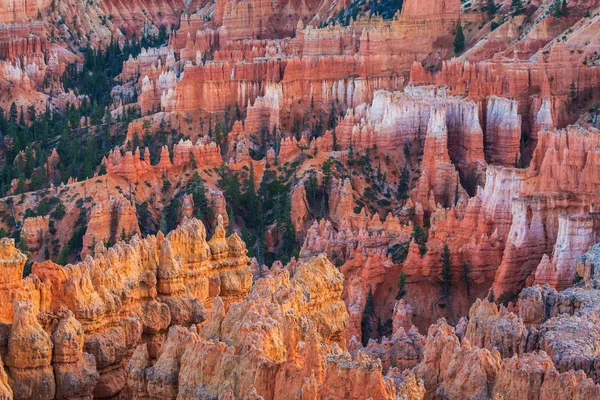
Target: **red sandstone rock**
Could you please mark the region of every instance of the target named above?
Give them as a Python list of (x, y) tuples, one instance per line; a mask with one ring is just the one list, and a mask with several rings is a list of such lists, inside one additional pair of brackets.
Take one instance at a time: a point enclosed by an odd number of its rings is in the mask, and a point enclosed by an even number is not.
[[(235, 299), (243, 298), (251, 286), (251, 275), (246, 265), (245, 246), (237, 236), (225, 237), (223, 225), (217, 225), (214, 237), (206, 243), (204, 227), (197, 220), (186, 220), (181, 227), (173, 231), (166, 237), (134, 238), (129, 245), (120, 243), (107, 251), (99, 244), (95, 256), (78, 265), (62, 267), (50, 262), (34, 265), (32, 275), (21, 282), (6, 281), (4, 301), (9, 302), (16, 296), (27, 296), (31, 302), (15, 302), (15, 315), (9, 339), (9, 354), (7, 362), (11, 379), (19, 383), (18, 390), (44, 394), (39, 398), (53, 398), (55, 387), (58, 399), (77, 392), (83, 397), (91, 395), (103, 397), (119, 394), (126, 383), (126, 374), (122, 367), (140, 341), (145, 340), (154, 358), (162, 342), (159, 338), (171, 324), (192, 324), (206, 319), (202, 301), (209, 301), (219, 293), (228, 306)], [(7, 239), (3, 239), (4, 277), (11, 271), (21, 276), (25, 259)], [(52, 333), (52, 342), (36, 318), (33, 310), (62, 318)], [(6, 320), (13, 319), (5, 306)], [(31, 354), (30, 346), (36, 346), (39, 350)], [(183, 276), (197, 276), (191, 280)], [(71, 310), (64, 315), (64, 308)]]
[(304, 183), (301, 183), (293, 189), (291, 196), (291, 220), (298, 235), (304, 232), (307, 228), (306, 224), (309, 220), (309, 216), (308, 201), (306, 197), (306, 192), (305, 188)]
[(55, 395), (55, 379), (51, 365), (53, 344), (49, 336), (43, 329), (35, 317), (32, 305), (27, 302), (14, 302), (14, 317), (8, 340), (8, 352), (5, 363), (8, 368), (10, 381), (13, 382), (12, 387), (16, 398), (27, 398), (52, 399)]
[(0, 276), (0, 299), (5, 306), (0, 309), (2, 310), (1, 317), (2, 321), (8, 321), (12, 320), (13, 314), (13, 307), (10, 306), (19, 295), (18, 292), (23, 288), (22, 277), (23, 268), (27, 260), (26, 256), (14, 247), (14, 240), (3, 237), (0, 241), (0, 268), (3, 272)]
[(516, 354), (522, 354), (526, 351), (528, 333), (525, 327), (519, 318), (514, 314), (508, 312), (504, 306), (500, 306), (499, 313), (496, 305), (485, 300), (483, 301), (477, 300), (469, 312), (469, 321), (466, 328), (465, 336), (473, 345), (481, 348), (494, 349), (498, 350), (503, 358), (508, 358)]
[[(426, 135), (422, 165), (422, 172), (413, 195), (414, 199), (424, 205), (429, 205), (431, 201), (435, 204), (441, 203), (444, 207), (450, 206), (452, 202), (456, 203), (459, 200), (454, 198), (457, 193), (461, 189), (458, 180), (458, 174), (450, 160), (448, 152), (448, 133), (446, 125), (446, 111), (443, 109), (437, 109), (433, 108), (431, 112)], [(459, 190), (455, 190), (455, 186), (459, 186)]]
[(517, 106), (517, 102), (508, 100), (503, 98), (491, 97), (487, 105), (487, 122), (485, 136), (485, 143), (486, 157), (489, 163), (497, 165), (509, 166), (513, 166), (519, 161), (520, 153), (521, 125), (521, 118), (518, 114)]
[(134, 235), (139, 235), (140, 231), (137, 219), (135, 206), (128, 200), (121, 196), (112, 199), (107, 203), (96, 203), (93, 208), (91, 214), (83, 240), (82, 258), (89, 254), (93, 254), (96, 243), (113, 244), (120, 240), (126, 241)]
[(49, 217), (37, 216), (39, 217), (32, 217), (25, 219), (21, 232), (21, 239), (24, 240), (29, 250), (33, 252), (39, 251), (43, 244), (44, 244), (45, 236), (48, 232)]
[(54, 344), (53, 355), (53, 366), (56, 383), (56, 399), (66, 399), (75, 396), (82, 398), (91, 397), (93, 391), (98, 381), (99, 375), (96, 369), (96, 359), (90, 354), (83, 352), (84, 342), (84, 333), (81, 325), (74, 317), (73, 313), (69, 311), (64, 315), (51, 337)]
[[(340, 152), (332, 152), (332, 133), (309, 143), (307, 138), (282, 140), (279, 158), (287, 163), (299, 159), (298, 145), (307, 144), (317, 157), (299, 168), (318, 168), (325, 152), (342, 161), (350, 142), (358, 151), (378, 147), (399, 166), (410, 161), (419, 178), (412, 200), (403, 206), (393, 200), (385, 220), (367, 207), (354, 214), (365, 188), (363, 176), (335, 182), (329, 194), (330, 217), (308, 228), (299, 261), (287, 267), (289, 272), (273, 271), (246, 296), (251, 286), (244, 245), (237, 236), (226, 238), (222, 218), (210, 242), (192, 222), (166, 238), (137, 239), (108, 250), (98, 244), (96, 257), (74, 267), (36, 263), (32, 277), (20, 280), (25, 259), (6, 242), (0, 253), (7, 276), (0, 300), (26, 299), (32, 303), (25, 335), (47, 332), (55, 346), (52, 363), (18, 372), (15, 366), (6, 365), (26, 385), (48, 380), (51, 368), (58, 398), (71, 391), (82, 397), (124, 395), (126, 382), (136, 397), (288, 397), (393, 398), (405, 393), (419, 399), (425, 390), (413, 375), (400, 373), (391, 366), (412, 367), (424, 378), (428, 396), (455, 398), (596, 397), (599, 389), (583, 373), (567, 372), (576, 367), (597, 380), (594, 353), (600, 336), (590, 300), (595, 275), (593, 261), (575, 258), (598, 240), (594, 211), (598, 190), (597, 132), (575, 127), (555, 131), (570, 122), (570, 84), (576, 81), (578, 93), (594, 93), (600, 74), (590, 58), (597, 44), (597, 18), (583, 18), (562, 43), (548, 43), (567, 28), (591, 2), (570, 2), (568, 18), (537, 20), (547, 5), (528, 5), (533, 25), (519, 35), (525, 16), (510, 19), (460, 59), (443, 63), (441, 73), (429, 73), (429, 67), (449, 57), (456, 22), (478, 25), (483, 16), (461, 12), (458, 0), (406, 1), (402, 13), (389, 23), (377, 18), (360, 18), (346, 27), (313, 28), (346, 4), (314, 1), (303, 3), (225, 0), (182, 16), (179, 32), (171, 37), (168, 50), (151, 50), (127, 62), (122, 76), (139, 80), (141, 112), (164, 111), (142, 120), (177, 119), (196, 112), (223, 113), (238, 103), (244, 116), (227, 144), (227, 159), (239, 165), (249, 162), (250, 134), (275, 128), (288, 131), (294, 119), (308, 113), (329, 112), (333, 101), (344, 115), (335, 131)], [(467, 263), (479, 297), (491, 286), (494, 297), (518, 292), (525, 283), (545, 283), (564, 290), (579, 271), (587, 288), (559, 294), (548, 289), (528, 288), (519, 300), (519, 316), (486, 302), (476, 302), (461, 328), (462, 344), (446, 324), (436, 324), (427, 347), (410, 319), (432, 318), (436, 311), (441, 249), (445, 243), (452, 249), (453, 284), (459, 286), (462, 264)], [(149, 153), (114, 151), (104, 160), (111, 180), (151, 186), (163, 175), (179, 179), (195, 164), (206, 171), (222, 163), (220, 148), (203, 140), (162, 148), (159, 165), (151, 165)], [(0, 40), (0, 51), (15, 64), (3, 64), (0, 74), (15, 91), (21, 90), (28, 101), (46, 102), (45, 95), (36, 92), (47, 70), (57, 74), (61, 67), (54, 54), (45, 54), (43, 37), (33, 25), (11, 27), (20, 37)], [(386, 254), (392, 245), (407, 241), (413, 225), (404, 219), (414, 205), (416, 223), (430, 222), (427, 254), (422, 257), (414, 240), (402, 269), (410, 275), (409, 306), (390, 304), (397, 269)], [(167, 0), (158, 16), (156, 5), (137, 0), (129, 5), (107, 1), (100, 6), (114, 13), (115, 23), (130, 33), (153, 22), (175, 22), (183, 4)], [(392, 318), (393, 336), (363, 347), (352, 341), (346, 354), (333, 343), (359, 331), (367, 291), (376, 291), (377, 311)], [(86, 241), (96, 233), (111, 236), (112, 210), (93, 214)], [(110, 29), (93, 27), (97, 5), (91, 5), (79, 30), (95, 41)], [(324, 260), (303, 262), (322, 252), (337, 256), (346, 277), (345, 287)], [(33, 3), (6, 2), (8, 19), (32, 18)], [(21, 236), (33, 249), (43, 247), (36, 219), (24, 225)], [(301, 238), (310, 223), (308, 207), (300, 207), (291, 218)], [(481, 186), (470, 199), (459, 185), (473, 170)], [(218, 214), (227, 215), (223, 194), (209, 191), (209, 201)], [(474, 300), (457, 292), (452, 294), (454, 309), (460, 313)], [(278, 20), (280, 33), (287, 34), (296, 28), (294, 39), (257, 39), (256, 35), (275, 37), (272, 21)], [(403, 94), (381, 91), (402, 89), (409, 68), (413, 84), (434, 84), (438, 87), (407, 87)], [(518, 158), (533, 159), (528, 169), (512, 169)], [(293, 205), (302, 204), (304, 186), (295, 186)], [(136, 230), (135, 209), (120, 219)], [(529, 148), (521, 149), (521, 131), (531, 132)], [(207, 317), (199, 302), (214, 309), (203, 327), (194, 325)], [(128, 140), (143, 126), (141, 118), (130, 125)], [(80, 10), (70, 0), (60, 4), (60, 11)], [(408, 158), (398, 150), (407, 143), (414, 145)], [(341, 297), (345, 300), (350, 317), (347, 328)], [(468, 28), (469, 43), (481, 34)], [(191, 203), (185, 200), (183, 213), (189, 216)], [(8, 309), (3, 319), (10, 322), (13, 313)], [(30, 39), (18, 32), (32, 30)], [(68, 307), (76, 317), (62, 314)]]

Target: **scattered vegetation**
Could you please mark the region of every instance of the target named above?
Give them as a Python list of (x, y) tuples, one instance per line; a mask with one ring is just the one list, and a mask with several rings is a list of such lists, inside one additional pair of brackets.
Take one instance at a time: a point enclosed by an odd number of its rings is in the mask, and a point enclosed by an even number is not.
[[(248, 247), (248, 253), (250, 257), (255, 257), (260, 265), (270, 265), (276, 260), (280, 260), (285, 264), (293, 257), (297, 257), (299, 249), (291, 219), (291, 177), (287, 175), (279, 176), (276, 171), (270, 169), (265, 171), (258, 190), (255, 184), (254, 169), (252, 163), (247, 171), (237, 172), (223, 164), (215, 170), (219, 176), (218, 186), (222, 189), (227, 203), (230, 228), (235, 224), (241, 227), (241, 235)], [(268, 252), (266, 241), (266, 230), (272, 231), (277, 242), (272, 249)]]
[(398, 289), (398, 293), (396, 299), (401, 299), (406, 293), (405, 289), (407, 276), (405, 272), (401, 271), (398, 281), (397, 285)]
[(445, 296), (448, 296), (450, 292), (450, 288), (452, 284), (451, 255), (449, 248), (445, 243), (442, 253), (440, 261), (442, 265), (441, 272), (441, 276), (443, 292)]
[(361, 323), (362, 342), (363, 346), (366, 346), (373, 333), (372, 320), (374, 316), (374, 307), (373, 294), (371, 289), (369, 289), (366, 300), (362, 318)]
[(453, 44), (455, 54), (458, 55), (462, 53), (464, 51), (465, 47), (465, 37), (462, 25), (459, 20)]
[(551, 15), (557, 18), (559, 18), (567, 15), (568, 14), (567, 9), (567, 1), (565, 0), (555, 0), (550, 7), (550, 11)]
[(467, 293), (467, 297), (471, 295), (470, 289), (471, 285), (471, 280), (470, 275), (471, 271), (470, 266), (468, 263), (464, 262), (462, 266), (462, 278), (464, 282), (466, 291)]
[(513, 15), (517, 15), (522, 14), (525, 10), (523, 4), (523, 0), (511, 0), (511, 6), (510, 10)]

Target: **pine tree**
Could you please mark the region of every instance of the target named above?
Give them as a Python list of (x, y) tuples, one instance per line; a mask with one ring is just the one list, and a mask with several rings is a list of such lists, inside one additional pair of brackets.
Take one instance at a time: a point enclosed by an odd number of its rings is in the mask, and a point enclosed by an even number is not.
[(458, 177), (457, 177), (455, 189), (454, 200), (454, 206), (456, 207), (458, 203), (459, 197), (459, 181)]
[(421, 256), (425, 255), (426, 254), (428, 250), (427, 248), (428, 234), (420, 225), (416, 224), (415, 224), (413, 228), (412, 237), (413, 237), (415, 242), (418, 245)]
[(333, 141), (332, 149), (333, 151), (337, 151), (338, 150), (337, 137), (336, 130), (335, 127), (332, 131)]
[(523, 12), (524, 11), (523, 6), (523, 1), (521, 0), (512, 0), (511, 3), (511, 13), (514, 13), (512, 14), (517, 15)]
[(398, 187), (398, 197), (401, 199), (406, 199), (408, 196), (409, 185), (410, 181), (410, 177), (408, 169), (405, 164), (401, 172), (400, 181)]
[(305, 156), (304, 152), (310, 147), (306, 144), (302, 145), (298, 144), (296, 146), (301, 152), (301, 159), (304, 160), (305, 160)]
[(366, 300), (362, 318), (361, 322), (362, 342), (363, 346), (367, 345), (372, 333), (371, 319), (373, 315), (374, 310), (374, 306), (373, 295), (371, 288), (370, 287)]
[(459, 20), (459, 22), (454, 40), (453, 45), (454, 43), (454, 51), (456, 55), (461, 54), (463, 51), (465, 47), (465, 36), (463, 30), (462, 25)]
[(496, 12), (496, 5), (494, 1), (495, 0), (487, 0), (487, 12), (490, 17), (494, 15)]
[(21, 176), (18, 181), (17, 184), (16, 192), (17, 194), (21, 194), (26, 192), (26, 184), (25, 180), (23, 176)]
[(329, 116), (328, 125), (328, 129), (330, 129), (330, 130), (335, 128), (337, 124), (337, 114), (335, 104), (333, 101), (331, 104), (331, 108)]
[(57, 264), (65, 266), (68, 262), (68, 258), (70, 253), (70, 245), (68, 241), (61, 250), (58, 256), (57, 263)]
[(12, 102), (10, 106), (9, 113), (9, 121), (13, 123), (15, 123), (17, 122), (18, 114), (18, 110), (15, 102)]
[(245, 183), (245, 190), (244, 194), (245, 202), (245, 207), (247, 218), (247, 220), (251, 226), (256, 226), (256, 223), (260, 220), (259, 211), (259, 201), (258, 197), (256, 193), (255, 182), (255, 177), (254, 168), (252, 163), (250, 163), (249, 176)]
[(326, 217), (327, 209), (327, 200), (326, 196), (323, 195), (321, 198), (320, 212), (319, 216), (319, 220), (324, 218)]
[(559, 18), (567, 15), (567, 4), (566, 0), (555, 0), (553, 4), (551, 5), (550, 10), (551, 13), (554, 17)]
[(442, 265), (441, 275), (442, 279), (442, 283), (444, 295), (449, 295), (449, 290), (451, 286), (452, 273), (451, 268), (451, 254), (447, 244), (445, 244), (443, 250), (440, 261), (441, 261)]
[(573, 102), (577, 102), (578, 98), (577, 93), (577, 89), (574, 81), (572, 81), (570, 87), (570, 97), (572, 101)]
[(274, 134), (275, 132), (274, 139), (274, 153), (275, 151), (274, 164), (278, 166), (278, 159), (280, 151), (281, 141), (281, 136), (279, 132), (276, 128), (276, 126), (274, 126)]
[(396, 299), (400, 299), (401, 298), (406, 294), (405, 289), (407, 274), (403, 271), (402, 270), (397, 284), (398, 288), (398, 293)]
[(465, 284), (466, 289), (467, 293), (467, 297), (471, 295), (470, 290), (471, 281), (470, 276), (470, 272), (471, 272), (469, 264), (465, 262), (466, 263), (463, 263), (462, 277)]
[(207, 196), (206, 197), (207, 190), (202, 179), (196, 170), (194, 171), (188, 183), (186, 191), (187, 193), (192, 195), (195, 211), (194, 213), (196, 218), (202, 220), (205, 224), (214, 218), (214, 211), (210, 205)]

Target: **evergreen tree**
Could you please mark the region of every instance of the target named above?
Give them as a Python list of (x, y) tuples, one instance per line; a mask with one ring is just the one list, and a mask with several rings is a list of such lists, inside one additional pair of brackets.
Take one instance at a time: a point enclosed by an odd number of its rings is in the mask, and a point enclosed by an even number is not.
[(10, 106), (9, 113), (9, 122), (15, 123), (17, 122), (18, 114), (18, 110), (15, 102), (12, 102)]
[(572, 81), (570, 87), (570, 97), (572, 102), (577, 102), (578, 100), (577, 89), (574, 81)]
[(464, 264), (463, 262), (462, 277), (466, 287), (467, 295), (469, 296), (471, 295), (470, 290), (471, 280), (470, 276), (470, 272), (471, 272), (469, 264), (465, 262)]
[(336, 130), (335, 127), (332, 131), (333, 143), (332, 147), (333, 151), (337, 151), (338, 150), (337, 137)]
[(521, 14), (524, 10), (523, 5), (523, 1), (521, 0), (512, 0), (511, 3), (511, 13), (515, 15), (517, 15)]
[(275, 154), (274, 163), (276, 165), (278, 165), (278, 159), (280, 151), (281, 141), (281, 136), (279, 132), (276, 128), (276, 125), (274, 128), (274, 136), (275, 140), (274, 145), (274, 150)]
[(164, 235), (168, 234), (168, 229), (167, 225), (166, 216), (163, 212), (161, 215), (161, 220), (159, 226), (159, 231), (163, 233)]
[(327, 209), (327, 200), (326, 196), (322, 196), (321, 199), (320, 212), (319, 216), (319, 220), (324, 218), (326, 217)]
[(404, 199), (408, 198), (408, 194), (410, 181), (410, 177), (409, 172), (406, 166), (405, 164), (401, 172), (400, 181), (398, 187), (398, 196), (400, 199)]
[(337, 123), (337, 115), (335, 103), (332, 100), (331, 105), (331, 107), (328, 122), (328, 129), (332, 130), (336, 127)]
[(306, 144), (302, 145), (298, 144), (296, 146), (301, 152), (301, 159), (304, 160), (305, 160), (305, 156), (304, 152), (310, 147)]
[(68, 258), (71, 251), (70, 250), (70, 246), (68, 241), (61, 250), (58, 256), (57, 263), (58, 264), (63, 266), (67, 264), (68, 262)]
[(465, 47), (465, 37), (462, 26), (461, 22), (459, 20), (459, 22), (454, 40), (453, 44), (454, 46), (454, 51), (456, 55), (458, 55), (462, 53)]
[(178, 212), (180, 208), (180, 199), (176, 197), (166, 206), (163, 212), (164, 221), (161, 220), (160, 230), (165, 234), (176, 228), (179, 221), (179, 216)]
[(457, 176), (457, 178), (455, 187), (454, 200), (454, 206), (456, 207), (458, 203), (459, 197), (459, 180)]
[(600, 114), (600, 103), (595, 103), (589, 110), (592, 118), (590, 121), (595, 127), (598, 121), (598, 118)]
[(373, 316), (374, 312), (374, 308), (373, 293), (370, 287), (366, 300), (361, 322), (362, 342), (363, 346), (367, 345), (373, 331), (371, 324), (371, 320)]
[(142, 204), (136, 204), (136, 213), (140, 229), (143, 234), (151, 234), (156, 233), (154, 224), (152, 220), (152, 217), (148, 208), (148, 204), (145, 200)]
[(262, 220), (259, 214), (259, 201), (258, 197), (256, 193), (254, 168), (252, 163), (250, 163), (249, 176), (245, 183), (245, 190), (244, 194), (245, 200), (245, 206), (247, 214), (247, 219), (251, 226), (255, 226), (259, 219)]
[(448, 295), (451, 285), (452, 274), (451, 267), (451, 254), (447, 244), (445, 244), (443, 250), (440, 261), (442, 264), (441, 274), (442, 280), (443, 291), (444, 295)]
[(353, 165), (355, 161), (354, 158), (354, 147), (352, 143), (352, 141), (351, 140), (348, 149), (348, 163), (351, 167)]
[(493, 16), (496, 12), (497, 7), (494, 1), (495, 0), (487, 0), (487, 12), (490, 17)]
[(228, 135), (227, 129), (226, 125), (224, 121), (219, 121), (215, 126), (214, 135), (214, 139), (217, 145), (220, 146), (225, 142), (227, 141)]
[(412, 235), (419, 248), (420, 252), (422, 256), (426, 254), (427, 250), (428, 250), (426, 245), (428, 240), (428, 235), (420, 225), (416, 224), (415, 224), (413, 228), (413, 230)]
[(204, 183), (197, 171), (194, 171), (188, 183), (186, 190), (187, 193), (192, 195), (192, 197), (194, 204), (194, 211), (195, 217), (203, 221), (205, 224), (214, 218), (214, 211), (210, 205), (206, 194), (208, 191), (204, 185)]
[(25, 126), (25, 115), (24, 108), (22, 105), (20, 108), (19, 123), (19, 125), (23, 127)]
[(555, 0), (553, 4), (552, 4), (550, 8), (550, 12), (554, 17), (559, 18), (567, 15), (567, 4), (566, 0)]
[(406, 274), (403, 269), (403, 271), (401, 271), (397, 285), (398, 287), (398, 293), (396, 299), (400, 299), (406, 294), (405, 289), (407, 275)]

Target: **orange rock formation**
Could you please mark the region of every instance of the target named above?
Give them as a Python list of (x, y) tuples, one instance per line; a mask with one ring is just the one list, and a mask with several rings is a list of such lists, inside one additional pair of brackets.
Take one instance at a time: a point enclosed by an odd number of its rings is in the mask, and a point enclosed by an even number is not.
[(100, 241), (95, 247), (95, 257), (76, 265), (59, 266), (49, 261), (34, 264), (32, 274), (21, 281), (25, 258), (8, 239), (2, 239), (2, 265), (5, 282), (2, 289), (3, 321), (12, 323), (8, 339), (7, 365), (13, 388), (18, 398), (62, 398), (74, 395), (104, 397), (113, 396), (122, 391), (126, 384), (125, 366), (135, 347), (142, 341), (148, 347), (151, 357), (155, 358), (163, 340), (163, 335), (171, 325), (189, 325), (205, 321), (207, 314), (203, 304), (208, 304), (218, 295), (227, 306), (247, 295), (253, 281), (247, 263), (245, 244), (235, 234), (227, 238), (222, 225), (217, 226), (214, 236), (207, 243), (203, 224), (196, 220), (186, 220), (181, 226), (165, 237), (161, 234), (141, 240), (136, 237), (129, 244), (119, 243), (107, 251)]

